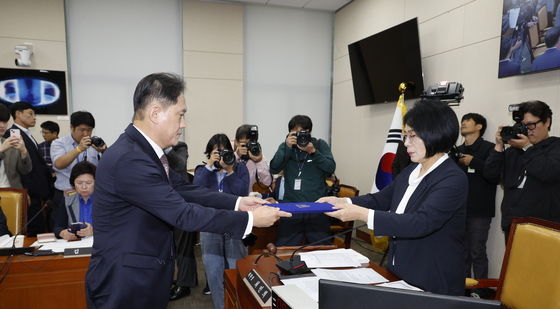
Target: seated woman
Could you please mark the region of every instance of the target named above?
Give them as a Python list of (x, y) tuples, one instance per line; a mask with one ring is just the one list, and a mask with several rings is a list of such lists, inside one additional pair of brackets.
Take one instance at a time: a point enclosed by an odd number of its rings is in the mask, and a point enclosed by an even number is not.
[[(194, 184), (202, 186), (222, 192), (228, 193), (240, 196), (246, 196), (248, 193), (249, 181), (249, 176), (247, 168), (245, 164), (236, 162), (232, 147), (229, 138), (224, 134), (217, 134), (212, 136), (207, 145), (205, 153), (208, 159), (207, 164), (198, 166), (195, 171)], [(200, 232), (200, 239), (202, 250), (202, 257), (206, 272), (208, 282), (215, 308), (224, 308), (224, 269), (231, 269), (236, 267), (236, 260), (240, 259), (247, 255), (247, 248), (241, 240), (234, 240), (229, 235), (204, 232)]]
[(458, 138), (459, 129), (457, 117), (447, 104), (437, 101), (424, 100), (417, 103), (404, 117), (404, 144), (413, 163), (404, 169), (391, 184), (379, 192), (352, 198), (323, 197), (317, 201), (335, 204), (339, 210), (327, 214), (343, 221), (360, 220), (367, 222), (369, 228), (375, 230), (376, 235), (392, 237), (388, 257), (388, 270), (407, 282), (429, 292), (453, 295), (462, 295), (464, 291), (465, 276), (463, 239), (465, 231), (466, 203), (468, 184), (466, 175), (447, 154)]
[[(76, 240), (80, 238), (93, 235), (92, 218), (92, 209), (95, 178), (96, 166), (87, 161), (82, 161), (73, 167), (70, 174), (70, 183), (75, 190), (75, 193), (64, 197), (63, 204), (56, 206), (53, 212), (53, 231), (56, 236), (68, 240)], [(74, 223), (83, 223), (83, 227), (75, 233), (71, 232), (69, 228)]]

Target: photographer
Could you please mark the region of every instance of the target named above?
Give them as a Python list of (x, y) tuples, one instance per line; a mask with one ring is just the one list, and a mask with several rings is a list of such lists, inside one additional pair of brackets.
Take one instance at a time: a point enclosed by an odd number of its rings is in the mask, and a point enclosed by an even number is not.
[(484, 176), (484, 167), (486, 159), (494, 145), (493, 143), (485, 141), (482, 137), (486, 129), (486, 120), (482, 115), (475, 113), (469, 113), (462, 116), (460, 132), (464, 139), (464, 143), (458, 147), (454, 156), (459, 166), (467, 176), (468, 182), (467, 214), (465, 240), (466, 270), (466, 277), (483, 278), (488, 278), (488, 260), (486, 252), (486, 244), (492, 218), (495, 214), (495, 196), (498, 179), (489, 179)]
[(236, 158), (238, 162), (244, 162), (247, 168), (249, 175), (249, 184), (248, 188), (249, 192), (253, 191), (253, 185), (258, 182), (266, 186), (271, 186), (272, 182), (272, 178), (268, 162), (264, 159), (260, 145), (258, 142), (258, 131), (257, 126), (245, 124), (237, 128), (234, 144)]
[[(312, 122), (308, 116), (296, 115), (289, 122), (288, 126), (289, 132), (284, 142), (279, 145), (278, 149), (270, 163), (271, 172), (275, 174), (283, 170), (285, 180), (283, 202), (303, 202), (314, 201), (325, 195), (327, 191), (326, 178), (334, 172), (336, 165), (329, 146), (324, 140), (311, 138)], [(330, 220), (325, 214), (295, 214), (291, 217), (279, 220), (276, 246), (283, 246), (300, 245), (306, 241), (310, 243), (326, 237), (330, 234)]]
[[(249, 177), (246, 164), (237, 164), (235, 157), (229, 138), (224, 134), (217, 134), (211, 137), (207, 145), (205, 153), (208, 159), (206, 165), (197, 166), (193, 183), (197, 185), (222, 192), (240, 196), (247, 196), (248, 192)], [(216, 309), (224, 308), (224, 270), (236, 268), (236, 261), (247, 255), (248, 251), (242, 240), (234, 239), (228, 233), (222, 234), (204, 232), (200, 232), (200, 240), (202, 251), (202, 257), (213, 302)]]
[(79, 111), (73, 113), (70, 117), (71, 135), (54, 140), (51, 145), (51, 156), (56, 176), (55, 186), (56, 190), (54, 199), (55, 203), (60, 204), (64, 191), (72, 189), (69, 180), (71, 170), (79, 162), (87, 161), (97, 166), (103, 152), (108, 148), (102, 139), (92, 137), (92, 132), (95, 126), (95, 119), (91, 113), (84, 111)]
[[(509, 228), (513, 217), (535, 217), (553, 221), (560, 222), (560, 197), (557, 192), (560, 187), (560, 138), (549, 136), (552, 119), (552, 111), (546, 103), (534, 100), (518, 104), (519, 111), (514, 111), (514, 118), (517, 123), (512, 127), (499, 126), (496, 135), (496, 145), (490, 153), (485, 165), (485, 176), (492, 178), (500, 176), (504, 191), (504, 195), (501, 207), (502, 215), (502, 226), (507, 243)], [(505, 146), (506, 141), (509, 147)]]

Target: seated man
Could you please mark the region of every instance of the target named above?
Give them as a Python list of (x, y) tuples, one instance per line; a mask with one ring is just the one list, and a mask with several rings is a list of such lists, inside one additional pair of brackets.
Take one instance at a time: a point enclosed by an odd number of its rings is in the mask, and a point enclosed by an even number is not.
[[(73, 166), (70, 176), (70, 182), (75, 191), (66, 195), (62, 203), (56, 207), (53, 216), (53, 231), (56, 236), (68, 240), (76, 240), (80, 237), (84, 237), (93, 235), (92, 218), (92, 209), (95, 180), (95, 174), (96, 166), (87, 161), (83, 161)], [(83, 223), (83, 227), (74, 234), (69, 228), (73, 223)]]
[[(283, 202), (312, 202), (325, 195), (327, 191), (326, 178), (334, 172), (336, 165), (329, 146), (324, 140), (311, 138), (312, 122), (308, 116), (296, 115), (290, 121), (288, 125), (289, 132), (284, 142), (280, 144), (276, 153), (270, 163), (270, 169), (272, 173), (278, 173), (283, 170), (284, 174), (284, 189)], [(276, 245), (281, 246), (296, 246), (306, 242), (311, 243), (326, 237), (330, 236), (330, 220), (325, 214), (296, 214), (289, 218), (280, 219), (278, 225), (278, 234)], [(320, 244), (330, 244), (329, 240)]]

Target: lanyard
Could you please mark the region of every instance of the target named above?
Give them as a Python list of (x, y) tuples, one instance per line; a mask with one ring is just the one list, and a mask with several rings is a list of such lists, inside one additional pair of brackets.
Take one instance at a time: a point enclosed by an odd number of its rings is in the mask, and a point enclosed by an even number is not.
[(295, 152), (296, 160), (298, 168), (298, 173), (297, 178), (299, 178), (302, 172), (304, 165), (307, 160), (309, 154), (307, 152), (306, 154), (301, 163), (298, 156), (298, 152), (296, 149)]

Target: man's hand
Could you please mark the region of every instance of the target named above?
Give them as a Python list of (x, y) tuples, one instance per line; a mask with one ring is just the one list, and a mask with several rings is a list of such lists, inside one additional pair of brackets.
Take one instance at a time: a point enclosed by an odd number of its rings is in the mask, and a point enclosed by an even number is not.
[(86, 136), (82, 138), (78, 146), (81, 151), (84, 151), (88, 149), (91, 145), (91, 138), (90, 136)]
[(107, 148), (108, 147), (107, 144), (105, 144), (101, 147), (98, 147), (94, 145), (91, 145), (94, 149), (100, 153), (103, 153)]
[(303, 151), (309, 153), (307, 154), (312, 154), (316, 152), (316, 150), (312, 142), (310, 142), (304, 147), (300, 147), (302, 146), (297, 145), (298, 148)]
[(369, 210), (366, 208), (352, 204), (345, 203), (347, 204), (336, 204), (334, 208), (338, 210), (332, 212), (328, 212), (324, 214), (338, 219), (344, 222), (356, 220), (359, 220), (367, 222), (368, 218), (368, 214)]
[(474, 157), (473, 156), (468, 154), (464, 154), (464, 156), (458, 159), (459, 162), (465, 166), (469, 166), (471, 162)]
[(257, 163), (261, 161), (262, 161), (263, 158), (262, 151), (261, 152), (258, 156), (253, 155), (251, 152), (248, 152), (249, 158), (253, 161)]
[(77, 232), (78, 236), (84, 237), (93, 235), (93, 229), (92, 225), (86, 222), (86, 228), (81, 229)]
[(254, 197), (242, 197), (239, 202), (239, 210), (242, 211), (253, 211), (264, 204), (268, 203), (267, 201), (260, 198)]
[(334, 205), (347, 203), (347, 199), (345, 198), (341, 198), (333, 196), (327, 196), (319, 198), (316, 202), (319, 203), (328, 203)]
[(527, 136), (522, 134), (517, 134), (518, 139), (510, 139), (508, 142), (512, 147), (522, 149), (526, 146), (530, 144), (530, 142)]
[(503, 152), (505, 150), (505, 146), (503, 140), (501, 136), (501, 131), (504, 126), (502, 125), (498, 127), (495, 137), (496, 143), (495, 142), (495, 147), (494, 149), (499, 152)]
[(253, 212), (253, 227), (267, 227), (271, 226), (281, 217), (291, 217), (291, 214), (280, 210), (278, 208), (266, 206), (256, 208)]
[(236, 151), (239, 157), (241, 157), (248, 154), (248, 150), (245, 143), (241, 143), (240, 145), (239, 143), (239, 147), (237, 147)]
[(291, 148), (294, 146), (292, 145), (296, 145), (297, 141), (297, 137), (295, 136), (296, 132), (294, 131), (293, 131), (288, 134), (288, 135), (285, 142), (288, 147)]

